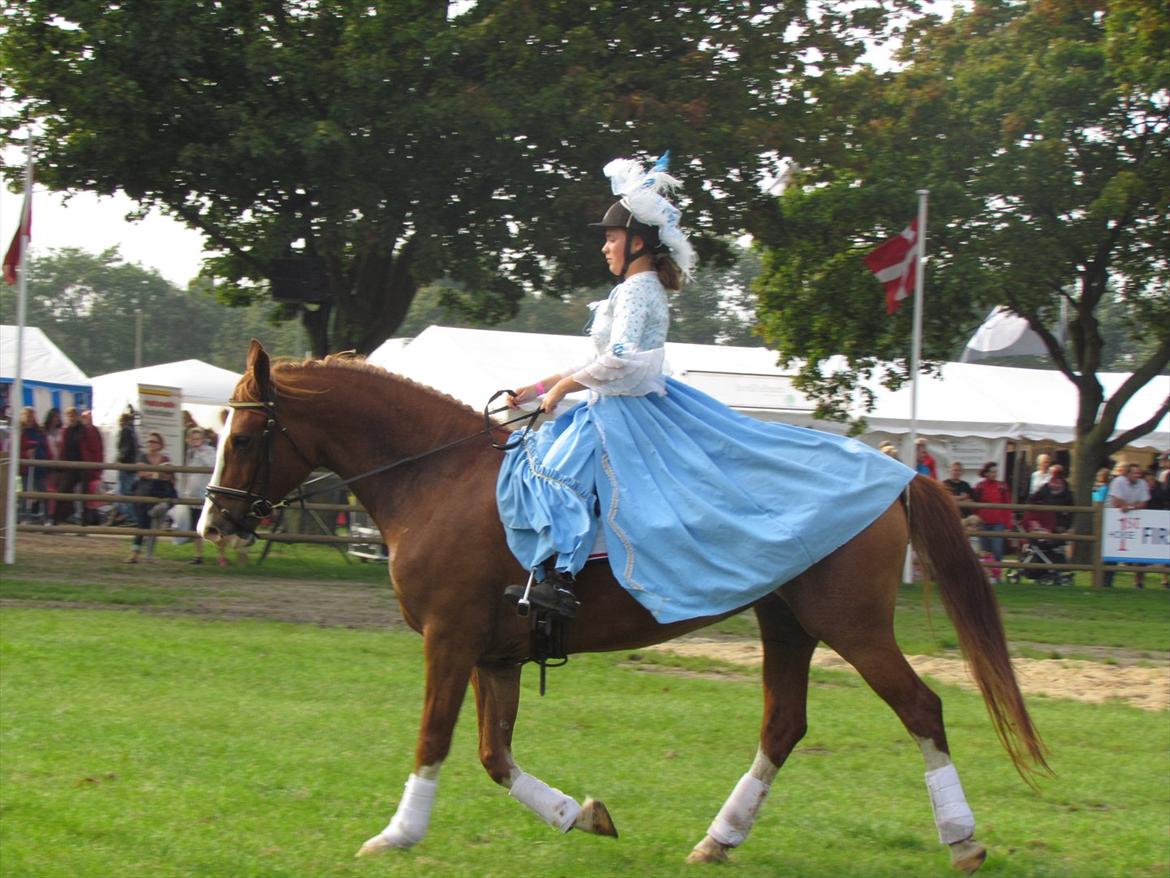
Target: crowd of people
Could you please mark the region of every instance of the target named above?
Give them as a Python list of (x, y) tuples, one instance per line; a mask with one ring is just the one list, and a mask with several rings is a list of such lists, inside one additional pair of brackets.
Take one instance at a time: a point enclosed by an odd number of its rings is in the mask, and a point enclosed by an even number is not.
[[(1072, 529), (1075, 515), (1061, 508), (1078, 506), (1066, 468), (1047, 453), (1039, 453), (1023, 490), (1016, 491), (1000, 477), (999, 465), (992, 460), (979, 467), (974, 485), (965, 479), (964, 464), (953, 460), (942, 482), (959, 503), (1044, 505), (1056, 508), (1020, 512), (999, 508), (979, 508), (964, 515), (963, 521), (968, 530), (980, 534), (972, 537), (972, 544), (996, 583), (1008, 578), (999, 563), (1007, 554), (1008, 540), (997, 532), (1013, 530), (1036, 532), (1039, 536), (1020, 541), (1020, 559), (1061, 563), (1067, 561), (1064, 541), (1058, 536)], [(1138, 509), (1170, 509), (1170, 452), (1164, 452), (1150, 468), (1124, 460), (1096, 471), (1089, 501), (1128, 511)], [(915, 440), (913, 468), (920, 474), (938, 479), (936, 462), (924, 437)], [(883, 440), (878, 450), (896, 459), (902, 459), (897, 444)], [(1061, 583), (1072, 581), (1070, 576), (1041, 571), (1036, 578)], [(1146, 580), (1140, 566), (1133, 566), (1134, 586), (1142, 589)], [(1106, 570), (1103, 586), (1112, 587), (1117, 571)], [(1170, 588), (1170, 578), (1162, 574), (1163, 586)]]
[[(39, 421), (33, 407), (24, 407), (20, 414), (22, 459), (34, 461), (64, 461), (101, 464), (92, 469), (29, 465), (21, 466), (22, 491), (60, 495), (108, 493), (157, 501), (138, 502), (29, 497), (20, 502), (19, 521), (26, 524), (130, 527), (143, 530), (194, 530), (199, 507), (175, 502), (180, 499), (202, 499), (211, 473), (173, 473), (163, 468), (175, 463), (210, 468), (214, 467), (218, 434), (197, 424), (190, 412), (184, 411), (185, 450), (176, 456), (167, 446), (164, 436), (155, 430), (140, 436), (138, 414), (131, 408), (121, 415), (110, 458), (116, 463), (140, 465), (138, 469), (116, 469), (116, 484), (105, 490), (102, 481), (107, 445), (100, 430), (93, 424), (92, 412), (70, 407), (63, 411), (51, 407)], [(134, 534), (127, 564), (153, 559), (157, 536)], [(187, 563), (198, 565), (204, 562), (204, 541), (197, 537), (175, 539), (192, 546), (193, 552)], [(220, 567), (230, 565), (223, 547), (217, 547), (216, 560)], [(241, 564), (247, 559), (241, 552)]]

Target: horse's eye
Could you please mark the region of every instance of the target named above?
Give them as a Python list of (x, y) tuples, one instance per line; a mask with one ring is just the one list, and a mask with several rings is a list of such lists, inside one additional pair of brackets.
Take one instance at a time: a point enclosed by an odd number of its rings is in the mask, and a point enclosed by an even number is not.
[(231, 437), (232, 448), (238, 450), (245, 450), (250, 446), (253, 440), (252, 436), (245, 434), (236, 434)]

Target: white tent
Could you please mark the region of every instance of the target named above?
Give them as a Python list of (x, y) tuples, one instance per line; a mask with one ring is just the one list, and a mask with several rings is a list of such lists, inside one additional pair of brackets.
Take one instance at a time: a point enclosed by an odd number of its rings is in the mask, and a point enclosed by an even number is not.
[[(63, 410), (68, 407), (90, 408), (92, 395), (91, 381), (39, 328), (25, 326), (23, 335), (22, 364), (23, 399), (14, 409), (28, 405), (35, 407), (40, 420), (52, 406)], [(0, 384), (6, 401), (11, 390), (16, 371), (17, 325), (0, 325)]]
[(976, 363), (992, 358), (1030, 356), (1048, 358), (1049, 352), (1043, 341), (1030, 327), (1026, 319), (1015, 314), (1005, 307), (997, 306), (988, 315), (984, 322), (968, 342), (959, 359), (965, 363)]
[(202, 426), (218, 430), (220, 426), (218, 418), (219, 411), (224, 408), (240, 378), (240, 374), (194, 359), (175, 362), (106, 374), (92, 378), (94, 402), (94, 424), (111, 431), (116, 426), (128, 403), (138, 407), (138, 384), (178, 388), (182, 391), (183, 408), (190, 410), (196, 421)]
[[(918, 430), (942, 464), (955, 459), (969, 465), (1003, 458), (1006, 442), (1045, 442), (1067, 446), (1075, 439), (1076, 389), (1059, 371), (951, 363), (944, 365), (941, 377), (921, 376), (918, 391)], [(494, 391), (526, 384), (536, 376), (586, 360), (591, 346), (585, 336), (560, 336), (431, 326), (412, 341), (390, 340), (368, 357), (369, 361), (445, 392), (480, 410)], [(777, 353), (766, 349), (667, 343), (667, 361), (675, 377), (752, 416), (839, 432), (844, 426), (812, 419), (813, 404), (792, 387), (790, 374), (776, 365)], [(895, 392), (875, 385), (876, 410), (865, 415), (869, 427), (863, 439), (874, 446), (886, 439), (906, 445), (910, 428), (909, 385)], [(1158, 376), (1137, 393), (1121, 414), (1119, 432), (1147, 420), (1170, 392), (1170, 377)], [(1137, 441), (1133, 448), (1166, 450), (1170, 445), (1170, 427), (1165, 417), (1154, 431)], [(1098, 375), (1108, 396), (1129, 376), (1119, 372)]]
[[(482, 409), (494, 391), (522, 386), (542, 374), (586, 361), (592, 347), (588, 337), (453, 328), (432, 326), (408, 343), (398, 338), (387, 341), (367, 358), (369, 362), (433, 387), (477, 409)], [(813, 404), (792, 388), (790, 377), (776, 365), (776, 354), (763, 348), (667, 343), (667, 365), (674, 377), (718, 398), (737, 409), (763, 419), (811, 425)], [(840, 426), (820, 423), (821, 428), (834, 429)], [(571, 397), (564, 405), (572, 405), (577, 399)]]

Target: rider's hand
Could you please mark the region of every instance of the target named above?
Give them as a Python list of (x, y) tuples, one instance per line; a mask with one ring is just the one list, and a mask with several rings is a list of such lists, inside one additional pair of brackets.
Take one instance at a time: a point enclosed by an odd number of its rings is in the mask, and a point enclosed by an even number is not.
[(542, 400), (540, 408), (546, 413), (554, 413), (557, 407), (568, 391), (563, 382), (559, 382), (547, 391)]
[(538, 397), (535, 385), (528, 385), (515, 392), (515, 394), (511, 394), (506, 398), (509, 406), (515, 408), (521, 404), (532, 400)]

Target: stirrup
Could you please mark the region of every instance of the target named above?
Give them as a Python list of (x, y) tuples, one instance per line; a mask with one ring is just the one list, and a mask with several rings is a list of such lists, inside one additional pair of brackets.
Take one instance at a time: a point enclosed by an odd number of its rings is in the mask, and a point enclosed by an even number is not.
[(549, 574), (539, 582), (535, 582), (535, 571), (533, 571), (526, 586), (513, 585), (505, 588), (505, 597), (517, 603), (518, 614), (523, 617), (529, 615), (531, 608), (535, 607), (566, 621), (575, 620), (576, 609), (579, 604), (571, 588), (572, 580), (562, 574), (555, 572)]

